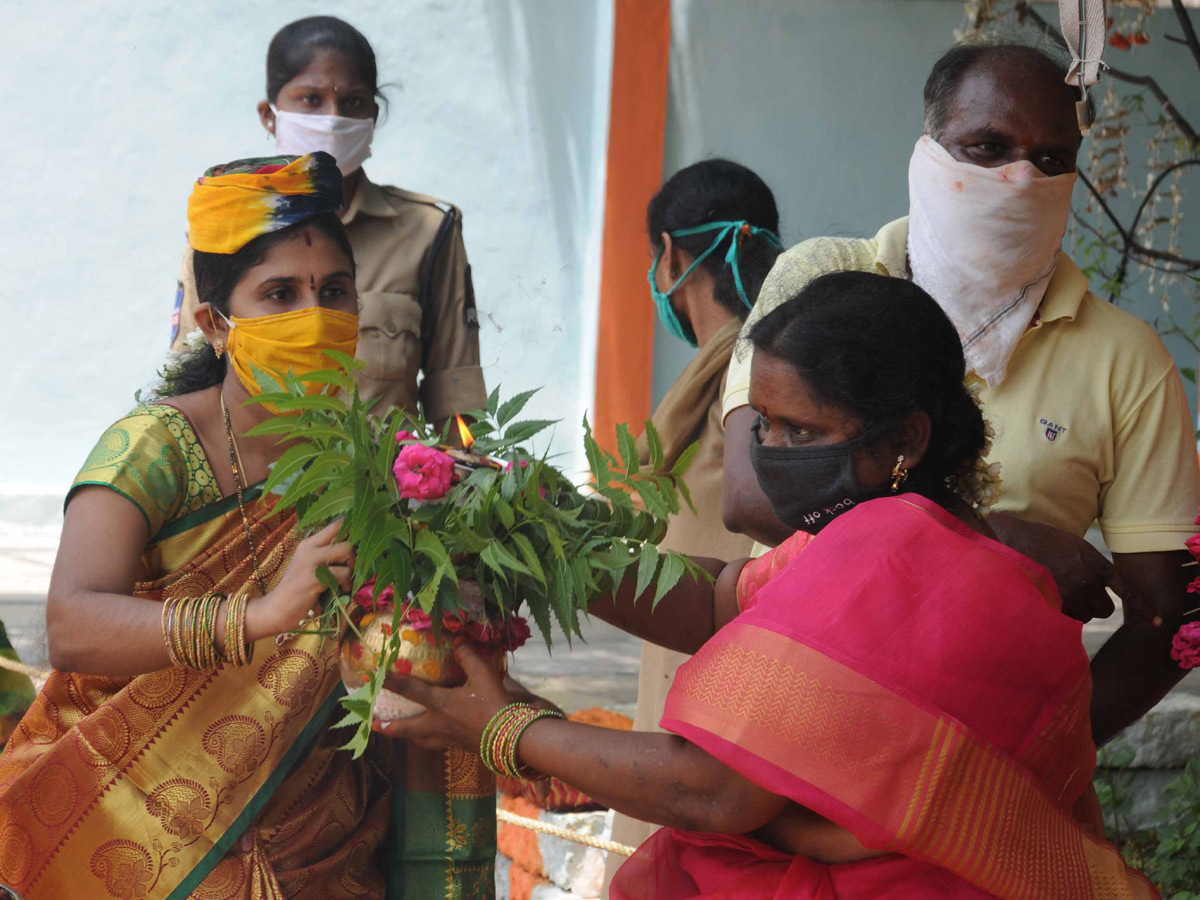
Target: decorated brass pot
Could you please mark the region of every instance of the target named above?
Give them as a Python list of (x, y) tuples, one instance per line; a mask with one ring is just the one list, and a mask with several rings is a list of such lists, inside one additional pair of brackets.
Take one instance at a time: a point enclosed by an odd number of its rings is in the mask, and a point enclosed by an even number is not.
[[(466, 676), (454, 657), (455, 644), (471, 638), (443, 631), (438, 639), (428, 627), (414, 628), (408, 623), (402, 623), (398, 637), (398, 655), (390, 670), (395, 674), (412, 676), (433, 685), (451, 687), (465, 684)], [(344, 635), (339, 646), (339, 667), (346, 689), (352, 692), (367, 682), (377, 666), (392, 633), (392, 611), (365, 612), (357, 623), (361, 638), (350, 628)], [(410, 717), (424, 711), (424, 707), (385, 688), (376, 701), (375, 718), (385, 721)], [(482, 647), (483, 652), (491, 657), (497, 670), (503, 674), (507, 668), (507, 655), (501, 647)]]

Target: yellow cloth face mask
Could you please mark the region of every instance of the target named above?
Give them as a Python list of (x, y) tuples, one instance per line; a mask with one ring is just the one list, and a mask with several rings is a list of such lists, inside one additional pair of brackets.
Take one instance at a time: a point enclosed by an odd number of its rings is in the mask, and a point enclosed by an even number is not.
[[(263, 393), (254, 376), (254, 368), (282, 377), (289, 370), (297, 375), (337, 366), (324, 351), (335, 350), (351, 356), (355, 354), (358, 337), (358, 315), (319, 307), (311, 307), (290, 312), (253, 318), (234, 317), (226, 320), (229, 324), (227, 349), (235, 374), (252, 397)], [(319, 383), (309, 383), (306, 390), (311, 394), (319, 393), (325, 386)], [(275, 414), (282, 412), (270, 404), (263, 404)]]

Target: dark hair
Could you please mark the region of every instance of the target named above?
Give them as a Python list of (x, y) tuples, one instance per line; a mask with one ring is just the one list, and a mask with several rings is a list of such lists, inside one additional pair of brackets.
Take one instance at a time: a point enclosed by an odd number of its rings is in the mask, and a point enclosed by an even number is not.
[(989, 60), (1011, 60), (1032, 68), (1040, 68), (1047, 77), (1064, 82), (1068, 68), (1059, 58), (1038, 47), (1010, 42), (985, 42), (957, 44), (940, 57), (931, 70), (924, 87), (924, 131), (936, 140), (940, 139), (954, 100), (965, 77), (973, 68)]
[[(330, 238), (349, 258), (354, 269), (353, 252), (343, 225), (335, 214), (326, 214), (311, 218), (285, 228), (259, 236), (231, 255), (193, 251), (192, 262), (198, 299), (211, 305), (223, 315), (230, 316), (230, 295), (248, 271), (264, 262), (273, 248), (296, 234), (300, 227), (310, 227)], [(175, 396), (208, 388), (222, 382), (226, 373), (226, 359), (217, 357), (212, 347), (207, 344), (190, 353), (175, 371), (163, 374), (163, 390), (158, 392), (162, 396)]]
[(791, 365), (813, 388), (821, 402), (863, 420), (864, 430), (918, 411), (927, 412), (932, 424), (929, 447), (920, 464), (911, 471), (910, 488), (935, 500), (944, 495), (947, 483), (972, 470), (987, 441), (985, 418), (966, 388), (964, 356), (957, 331), (942, 309), (923, 289), (908, 281), (865, 272), (839, 272), (820, 276), (751, 327), (749, 339), (756, 349)]
[(387, 101), (379, 87), (375, 54), (365, 36), (347, 22), (332, 16), (312, 16), (295, 21), (281, 28), (270, 41), (266, 61), (266, 89), (268, 102), (275, 103), (282, 88), (311, 64), (318, 51), (332, 51), (346, 56), (353, 62), (375, 97), (386, 105)]
[[(774, 197), (766, 183), (749, 168), (725, 159), (709, 159), (687, 166), (674, 174), (651, 200), (647, 212), (647, 226), (652, 246), (659, 251), (663, 246), (661, 235), (710, 222), (744, 220), (751, 225), (778, 233), (779, 216)], [(748, 300), (754, 302), (765, 278), (781, 251), (760, 235), (746, 237), (738, 251), (739, 271)], [(738, 296), (731, 266), (724, 261), (729, 245), (724, 241), (701, 264), (716, 280), (716, 300), (743, 320), (749, 312)], [(674, 243), (694, 257), (703, 253), (716, 239), (718, 232), (713, 231), (674, 238)], [(731, 235), (728, 240), (736, 240), (738, 235)]]

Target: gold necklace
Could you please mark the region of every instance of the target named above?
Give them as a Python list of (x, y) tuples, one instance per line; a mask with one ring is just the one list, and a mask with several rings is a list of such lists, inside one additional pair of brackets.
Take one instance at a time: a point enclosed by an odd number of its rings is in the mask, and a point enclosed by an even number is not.
[(240, 451), (237, 445), (231, 423), (231, 419), (222, 392), (219, 397), (225, 425), (230, 454), (230, 462), (238, 504), (244, 527), (253, 565), (254, 574), (261, 596), (266, 596), (266, 591), (261, 575), (258, 555), (244, 501), (240, 461)]

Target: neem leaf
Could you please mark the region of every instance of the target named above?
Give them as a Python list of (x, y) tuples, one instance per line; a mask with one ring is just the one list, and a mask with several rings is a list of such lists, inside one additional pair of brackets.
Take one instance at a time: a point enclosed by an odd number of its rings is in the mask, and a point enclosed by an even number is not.
[(306, 383), (315, 383), (332, 385), (348, 392), (352, 391), (355, 385), (354, 380), (343, 371), (332, 369), (324, 369), (305, 373), (297, 376), (299, 381)]
[(322, 352), (329, 357), (343, 370), (347, 372), (354, 372), (365, 368), (365, 362), (357, 359), (341, 351), (327, 349)]
[(700, 448), (700, 443), (697, 441), (691, 444), (682, 451), (670, 471), (671, 475), (677, 477), (684, 475), (687, 472)]
[(264, 493), (269, 493), (276, 486), (286, 481), (297, 473), (320, 452), (318, 448), (309, 442), (288, 448), (272, 468), (269, 476), (264, 487)]
[(524, 408), (528, 402), (540, 389), (534, 389), (518, 393), (501, 404), (500, 404), (494, 414), (498, 426), (502, 428), (515, 418)]
[(507, 576), (512, 572), (517, 572), (533, 576), (533, 572), (523, 563), (519, 560), (498, 541), (492, 541), (481, 552), (480, 556), (484, 563), (500, 574)]
[(343, 515), (348, 511), (353, 500), (353, 487), (349, 484), (325, 491), (313, 505), (306, 510), (299, 523), (303, 528), (313, 524), (325, 524)]
[(650, 544), (642, 544), (639, 555), (635, 599), (640, 598), (649, 587), (653, 580), (660, 561), (660, 557), (654, 546)]
[(646, 419), (646, 424), (645, 434), (649, 451), (649, 467), (652, 472), (657, 472), (661, 470), (664, 464), (664, 451), (662, 441), (658, 431), (651, 419)]
[(504, 433), (503, 439), (504, 443), (518, 443), (526, 441), (558, 422), (558, 420), (523, 420), (509, 425)]
[(661, 569), (658, 576), (656, 589), (652, 604), (652, 609), (657, 605), (664, 595), (678, 583), (685, 571), (685, 563), (678, 553), (666, 553), (663, 557)]
[(639, 456), (636, 440), (625, 423), (618, 423), (617, 428), (618, 448), (627, 475), (635, 475), (639, 470)]
[(525, 535), (518, 532), (512, 532), (509, 537), (517, 547), (521, 555), (532, 574), (541, 584), (545, 585), (546, 579), (541, 563), (530, 540)]

